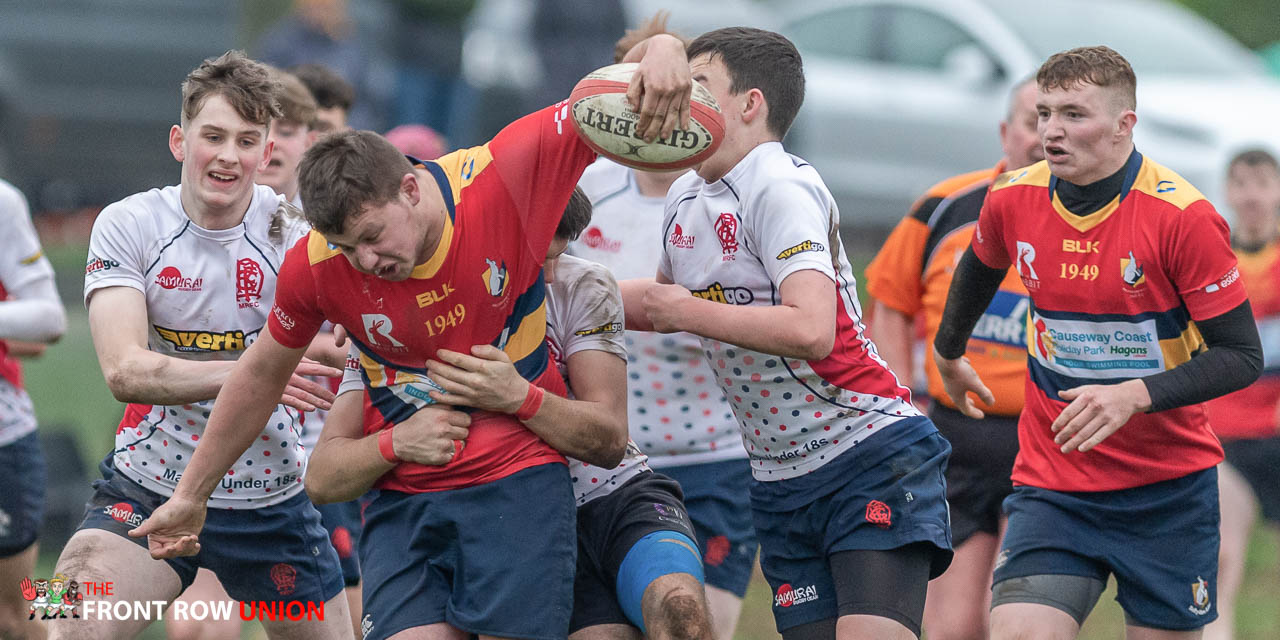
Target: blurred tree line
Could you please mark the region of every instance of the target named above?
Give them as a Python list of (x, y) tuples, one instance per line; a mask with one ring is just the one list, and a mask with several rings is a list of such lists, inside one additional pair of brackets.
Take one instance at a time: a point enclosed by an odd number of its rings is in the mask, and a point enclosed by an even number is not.
[(1195, 11), (1218, 25), (1249, 48), (1256, 50), (1261, 50), (1280, 41), (1280, 5), (1274, 0), (1176, 0), (1181, 4)]

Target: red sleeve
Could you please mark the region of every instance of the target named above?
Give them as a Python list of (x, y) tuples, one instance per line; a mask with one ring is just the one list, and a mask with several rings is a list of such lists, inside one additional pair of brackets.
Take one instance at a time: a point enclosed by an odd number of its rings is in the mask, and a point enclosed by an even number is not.
[(1008, 254), (1008, 249), (1004, 241), (1004, 221), (1001, 214), (1007, 208), (1000, 205), (1005, 198), (998, 197), (998, 192), (989, 192), (985, 200), (979, 218), (971, 246), (976, 256), (987, 266), (993, 269), (1007, 269), (1012, 263)]
[(1199, 200), (1177, 214), (1173, 225), (1174, 233), (1167, 237), (1167, 247), (1164, 258), (1172, 282), (1194, 320), (1198, 321), (1218, 316), (1242, 304), (1248, 297), (1240, 278), (1236, 258), (1230, 246), (1228, 225), (1207, 200)]
[(530, 251), (540, 259), (544, 256), (572, 192), (585, 168), (597, 158), (595, 152), (579, 139), (570, 117), (567, 100), (523, 117), (504, 128), (489, 144), (495, 167), (517, 209)]
[(299, 240), (287, 253), (277, 279), (273, 308), (267, 323), (272, 337), (282, 345), (294, 349), (308, 346), (319, 330), (325, 319), (319, 305), (308, 253), (308, 245), (311, 235), (309, 234)]

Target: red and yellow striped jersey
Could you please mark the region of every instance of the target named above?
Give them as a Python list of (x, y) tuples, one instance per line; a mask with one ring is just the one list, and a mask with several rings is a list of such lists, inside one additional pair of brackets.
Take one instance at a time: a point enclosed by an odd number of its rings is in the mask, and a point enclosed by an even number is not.
[[(525, 378), (564, 396), (564, 382), (547, 361), (545, 287), (541, 271), (554, 232), (577, 180), (596, 155), (576, 137), (560, 103), (520, 119), (483, 146), (456, 151), (424, 166), (442, 189), (448, 213), (443, 236), (434, 254), (404, 281), (392, 282), (359, 272), (316, 231), (291, 249), (281, 270), (270, 327), (273, 338), (293, 349), (308, 344), (324, 320), (345, 326), (361, 354), (360, 362), (366, 384), (365, 433), (373, 433), (403, 420), (431, 400), (425, 392), (434, 386), (427, 376), (426, 363), (441, 348), (467, 353), (475, 344), (494, 344), (505, 351)], [(409, 492), (444, 490), (491, 482), (525, 468), (564, 459), (512, 416), (476, 411), (465, 448), (444, 468), (401, 463), (375, 486)]]
[(1134, 416), (1118, 431), (1089, 452), (1060, 453), (1049, 427), (1066, 405), (1057, 393), (1084, 384), (1110, 384), (1158, 373), (1180, 365), (1205, 347), (1194, 322), (1219, 315), (1243, 303), (1247, 298), (1227, 239), (1227, 224), (1200, 192), (1177, 174), (1133, 151), (1128, 163), (1122, 188), (1116, 198), (1094, 213), (1081, 216), (1068, 211), (1055, 193), (1056, 180), (1044, 162), (999, 176), (988, 195), (972, 245), (978, 257), (993, 269), (1013, 266), (1030, 296), (1025, 407), (1019, 423), (1020, 450), (1013, 472), (1014, 483), (1062, 491), (1098, 491), (1128, 488), (1179, 477), (1214, 465), (1223, 458), (1221, 447), (1210, 429), (1203, 404)]

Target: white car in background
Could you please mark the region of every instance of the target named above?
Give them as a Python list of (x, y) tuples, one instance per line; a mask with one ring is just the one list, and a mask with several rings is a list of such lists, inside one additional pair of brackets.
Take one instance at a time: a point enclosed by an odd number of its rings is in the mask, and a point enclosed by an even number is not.
[(931, 184), (956, 174), (993, 165), (1000, 156), (998, 129), (1012, 84), (1030, 75), (1050, 54), (1077, 46), (1106, 44), (1128, 58), (1137, 75), (1138, 120), (1134, 135), (1138, 151), (1177, 171), (1197, 187), (1230, 219), (1223, 194), (1225, 164), (1232, 154), (1249, 147), (1280, 149), (1280, 81), (1265, 75), (1260, 59), (1207, 21), (1170, 2), (1150, 0), (1065, 0), (1049, 3), (1017, 0), (817, 0), (803, 3), (772, 3), (786, 15), (781, 31), (795, 42), (804, 57), (807, 85), (805, 103), (787, 140), (789, 150), (809, 160), (821, 173), (839, 202), (846, 228), (886, 228), (896, 223), (915, 199)]

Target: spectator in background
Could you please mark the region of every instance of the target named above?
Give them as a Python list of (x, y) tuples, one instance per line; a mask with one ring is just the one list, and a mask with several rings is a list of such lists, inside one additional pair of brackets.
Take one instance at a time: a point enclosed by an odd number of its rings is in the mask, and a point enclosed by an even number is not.
[(289, 72), (302, 82), (310, 92), (317, 105), (315, 120), (311, 125), (312, 129), (320, 134), (349, 129), (348, 116), (355, 102), (355, 88), (331, 68), (319, 63), (304, 63), (290, 68)]
[[(474, 98), (461, 76), (461, 56), (465, 21), (476, 5), (476, 0), (396, 0), (398, 23), (395, 51), (396, 69), (396, 95), (394, 109), (394, 124), (424, 124), (454, 141), (463, 141), (468, 123), (464, 120)], [(569, 86), (556, 99), (562, 99), (569, 93)]]
[(443, 137), (431, 128), (424, 125), (407, 124), (398, 126), (387, 132), (384, 137), (402, 153), (419, 159), (428, 160), (435, 159), (445, 154), (448, 149), (447, 143)]
[(1263, 377), (1248, 387), (1206, 403), (1212, 427), (1223, 443), (1226, 459), (1219, 466), (1219, 498), (1221, 518), (1221, 541), (1219, 559), (1218, 620), (1205, 627), (1204, 639), (1223, 640), (1232, 639), (1236, 598), (1242, 581), (1249, 538), (1260, 506), (1263, 518), (1273, 525), (1280, 521), (1280, 471), (1275, 464), (1280, 458), (1280, 341), (1280, 165), (1270, 152), (1254, 149), (1237, 154), (1229, 164), (1226, 189), (1227, 201), (1236, 214), (1231, 240), (1243, 282), (1250, 295), (1254, 318), (1259, 328), (1263, 353)]
[(35, 568), (38, 553), (37, 536), (41, 525), (45, 500), (45, 464), (38, 437), (34, 407), (22, 384), (21, 368), (15, 356), (22, 354), (38, 355), (46, 344), (57, 340), (66, 329), (66, 315), (56, 288), (53, 270), (41, 247), (33, 225), (25, 197), (9, 183), (0, 180), (0, 228), (6, 241), (0, 245), (0, 408), (0, 476), (5, 490), (0, 493), (0, 592), (0, 638), (43, 639), (46, 633), (42, 623), (31, 621), (28, 601), (35, 597), (30, 578)]
[[(347, 0), (293, 0), (293, 10), (264, 33), (255, 48), (257, 59), (281, 68), (286, 68), (308, 63), (316, 63), (326, 66), (338, 75), (361, 95), (368, 95), (367, 79), (371, 77), (371, 66), (368, 52), (361, 44), (349, 15)], [(347, 114), (361, 126), (371, 126), (374, 115), (363, 104), (359, 114)]]
[(575, 0), (541, 0), (536, 4), (532, 27), (533, 43), (539, 55), (544, 79), (530, 96), (532, 103), (525, 106), (526, 111), (550, 105), (564, 98), (581, 78), (600, 66), (599, 61), (610, 59), (615, 49), (616, 34), (624, 32), (627, 26), (621, 0), (596, 0), (586, 3)]

